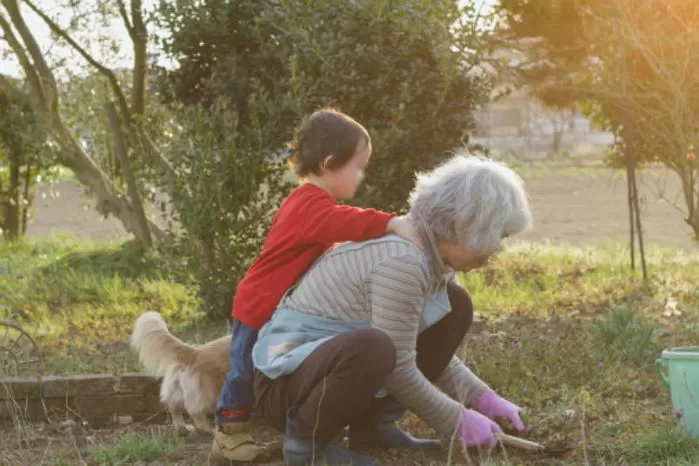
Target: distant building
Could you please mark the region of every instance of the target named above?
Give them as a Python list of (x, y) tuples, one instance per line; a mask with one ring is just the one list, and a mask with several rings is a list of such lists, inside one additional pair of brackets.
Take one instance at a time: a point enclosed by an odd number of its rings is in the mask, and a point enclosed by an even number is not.
[[(475, 115), (477, 124), (472, 142), (480, 144), (495, 152), (504, 151), (520, 157), (539, 156), (554, 153), (568, 152), (572, 155), (600, 152), (613, 141), (613, 135), (596, 127), (574, 108), (558, 111), (546, 108), (524, 87), (516, 88), (516, 73), (502, 73), (496, 77), (496, 82), (491, 102), (483, 106)], [(521, 49), (501, 50), (495, 53), (494, 58), (507, 61), (513, 69), (526, 60), (525, 49), (528, 41), (523, 41)], [(493, 70), (482, 69), (487, 73)]]

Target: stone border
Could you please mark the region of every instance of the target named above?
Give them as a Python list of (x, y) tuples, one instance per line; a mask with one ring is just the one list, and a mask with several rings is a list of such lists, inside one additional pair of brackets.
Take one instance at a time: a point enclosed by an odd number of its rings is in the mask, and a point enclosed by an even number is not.
[(159, 402), (160, 378), (144, 373), (124, 373), (118, 378), (112, 375), (91, 375), (0, 378), (0, 424), (24, 422), (60, 422), (70, 419), (95, 427), (102, 427), (115, 424), (126, 424), (132, 422), (159, 424), (168, 422), (167, 409)]

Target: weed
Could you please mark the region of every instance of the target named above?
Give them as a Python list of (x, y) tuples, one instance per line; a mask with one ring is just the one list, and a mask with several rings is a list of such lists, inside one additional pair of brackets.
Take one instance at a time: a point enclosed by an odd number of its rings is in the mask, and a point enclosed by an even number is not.
[(650, 430), (633, 443), (628, 446), (627, 452), (633, 464), (653, 466), (662, 465), (696, 464), (699, 460), (699, 441), (689, 437), (681, 428), (673, 423)]
[(184, 443), (182, 439), (163, 436), (145, 436), (134, 434), (127, 434), (115, 440), (113, 443), (91, 448), (89, 452), (90, 459), (100, 465), (107, 465), (112, 466), (135, 463), (136, 462), (149, 462), (165, 455), (180, 451), (184, 448)]
[(647, 366), (652, 362), (660, 349), (653, 341), (653, 337), (656, 332), (655, 326), (638, 315), (635, 309), (619, 308), (613, 310), (610, 314), (599, 319), (593, 328), (594, 336), (601, 344), (605, 356), (626, 359), (637, 367)]

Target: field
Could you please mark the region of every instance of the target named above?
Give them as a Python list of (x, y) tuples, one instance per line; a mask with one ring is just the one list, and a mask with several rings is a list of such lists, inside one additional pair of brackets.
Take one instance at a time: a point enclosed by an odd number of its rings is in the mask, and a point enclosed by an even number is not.
[[(625, 240), (628, 236), (628, 220), (625, 176), (623, 172), (611, 170), (594, 163), (577, 166), (570, 164), (537, 163), (523, 163), (516, 168), (526, 181), (535, 217), (535, 227), (524, 239), (539, 242), (546, 241), (569, 244), (593, 244), (603, 241)], [(95, 240), (116, 239), (125, 233), (121, 224), (112, 218), (105, 219), (87, 207), (80, 188), (71, 182), (65, 181), (56, 186), (42, 189), (36, 201), (36, 216), (28, 231), (30, 238), (43, 238), (58, 231), (66, 231), (81, 238)], [(677, 196), (681, 188), (676, 177), (658, 168), (641, 173), (639, 184), (641, 194), (644, 226), (647, 241), (658, 244), (699, 250), (698, 244), (690, 239), (689, 230), (675, 204), (682, 201)], [(149, 210), (156, 215), (160, 212), (156, 205)], [(661, 197), (667, 198), (670, 202), (662, 202)]]
[[(628, 268), (626, 200), (624, 178), (600, 167), (560, 167), (524, 166), (520, 169), (528, 184), (537, 225), (521, 242), (514, 243), (488, 269), (462, 277), (476, 304), (478, 318), (462, 350), (475, 372), (505, 397), (525, 407), (526, 436), (548, 447), (543, 455), (529, 455), (510, 448), (487, 453), (468, 452), (472, 463), (493, 465), (654, 464), (690, 465), (699, 463), (699, 444), (684, 437), (676, 428), (667, 390), (658, 382), (653, 363), (663, 348), (696, 343), (699, 336), (699, 250), (690, 239), (680, 214), (669, 205), (656, 202), (655, 191), (662, 178), (660, 171), (644, 175), (644, 214), (651, 280), (645, 284)], [(0, 302), (8, 315), (32, 332), (48, 359), (44, 371), (54, 374), (117, 373), (140, 369), (126, 345), (133, 321), (145, 308), (161, 311), (175, 333), (186, 341), (201, 342), (225, 333), (225, 323), (203, 321), (192, 290), (171, 281), (158, 258), (143, 258), (132, 244), (119, 239), (120, 228), (109, 219), (104, 221), (80, 207), (79, 192), (64, 184), (61, 198), (43, 200), (30, 231), (32, 241), (14, 246), (0, 245)], [(134, 425), (102, 430), (67, 423), (44, 426), (0, 427), (0, 464), (207, 464), (211, 438), (176, 439), (167, 426), (150, 427)], [(380, 456), (387, 465), (469, 464), (460, 449), (431, 456), (391, 452)], [(409, 415), (403, 423), (416, 434), (430, 434), (420, 421)], [(260, 425), (259, 438), (271, 441), (278, 437)], [(55, 236), (53, 230), (68, 230), (71, 235)], [(668, 182), (668, 197), (678, 187)]]

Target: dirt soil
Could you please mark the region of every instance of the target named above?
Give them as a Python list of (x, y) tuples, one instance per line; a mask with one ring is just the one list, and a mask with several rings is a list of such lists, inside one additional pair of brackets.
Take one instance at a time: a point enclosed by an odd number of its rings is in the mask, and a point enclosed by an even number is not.
[[(547, 175), (535, 174), (531, 176), (524, 175), (527, 186), (535, 221), (534, 229), (522, 237), (530, 240), (577, 244), (611, 240), (629, 240), (629, 221), (626, 180), (624, 174), (601, 168), (584, 170), (567, 170), (558, 176), (551, 170)], [(641, 174), (638, 180), (641, 204), (644, 240), (649, 243), (697, 250), (699, 246), (690, 235), (691, 230), (684, 220), (686, 214), (678, 210), (683, 205), (680, 182), (676, 176), (660, 170), (653, 170)]]
[[(601, 241), (627, 239), (629, 227), (626, 192), (626, 183), (622, 173), (602, 168), (523, 170), (522, 174), (526, 181), (535, 219), (535, 228), (521, 238), (530, 240), (577, 244), (593, 243)], [(35, 216), (28, 230), (28, 236), (36, 238), (43, 237), (58, 231), (67, 231), (79, 237), (97, 240), (117, 238), (125, 233), (120, 223), (112, 217), (105, 219), (88, 206), (82, 188), (71, 182), (63, 182), (49, 189), (44, 187), (37, 198)], [(689, 227), (683, 222), (684, 214), (670, 203), (682, 204), (681, 198), (677, 197), (681, 187), (676, 177), (660, 171), (653, 171), (642, 174), (640, 184), (645, 240), (649, 243), (693, 249), (699, 248), (699, 244), (691, 239)], [(673, 202), (667, 203), (660, 200), (660, 191)], [(152, 205), (149, 211), (157, 215), (158, 208)]]
[[(145, 438), (154, 437), (166, 439), (173, 443), (181, 442), (179, 447), (170, 452), (161, 452), (155, 460), (148, 461), (129, 459), (115, 464), (135, 464), (191, 466), (195, 465), (228, 466), (234, 464), (211, 454), (212, 436), (204, 433), (192, 433), (185, 439), (179, 439), (170, 426), (152, 425), (132, 425), (94, 430), (71, 421), (66, 421), (49, 424), (24, 425), (19, 436), (17, 430), (11, 432), (0, 444), (5, 447), (0, 456), (0, 464), (14, 465), (27, 464), (66, 464), (99, 465), (108, 463), (95, 457), (93, 452), (102, 446), (117, 443), (122, 436), (134, 434)], [(450, 451), (446, 445), (440, 452), (414, 452), (403, 450), (363, 450), (363, 454), (379, 457), (383, 466), (401, 466), (414, 465), (418, 466), (450, 464), (454, 465), (481, 464), (484, 460), (504, 457), (500, 447), (489, 451), (470, 448), (466, 454), (459, 446)], [(235, 462), (236, 466), (284, 466), (281, 448), (282, 436), (258, 423), (254, 423), (252, 433), (257, 442), (265, 448), (265, 456), (254, 462)], [(561, 452), (549, 448), (544, 454), (529, 453), (508, 448), (506, 455), (511, 461), (526, 461), (528, 465), (549, 464), (551, 459), (564, 457), (569, 449)], [(422, 429), (409, 426), (413, 433), (419, 436)]]

